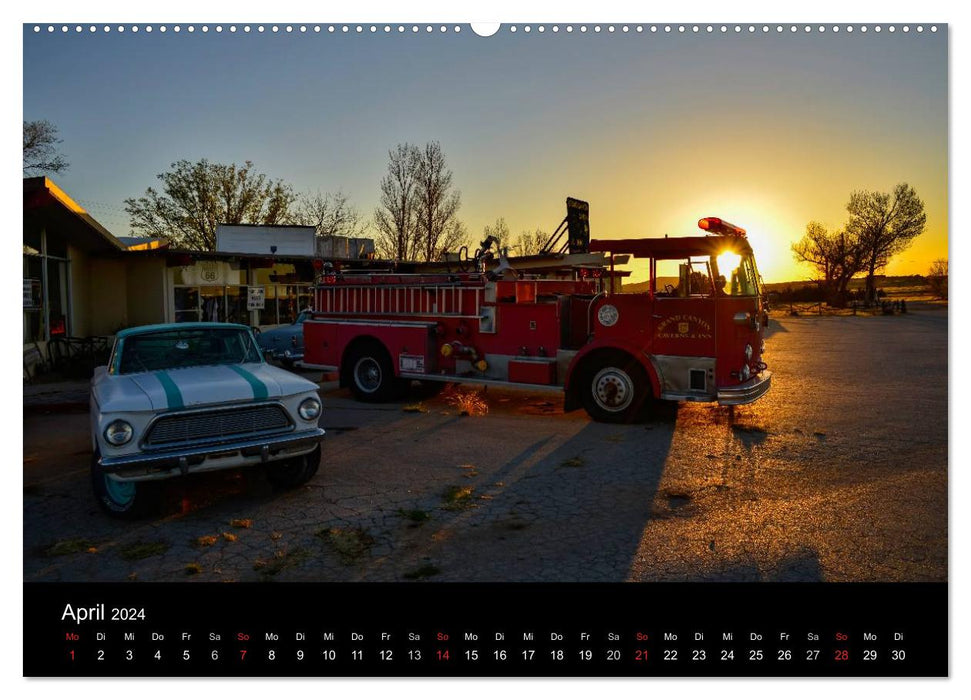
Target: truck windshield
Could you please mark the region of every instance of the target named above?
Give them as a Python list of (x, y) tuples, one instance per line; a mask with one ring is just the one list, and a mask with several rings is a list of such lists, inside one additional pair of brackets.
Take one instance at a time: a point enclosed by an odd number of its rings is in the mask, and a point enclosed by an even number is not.
[(123, 339), (118, 374), (125, 374), (209, 365), (219, 365), (261, 362), (261, 357), (249, 330), (236, 328), (204, 328), (200, 329), (170, 330), (134, 335)]
[(720, 292), (733, 297), (746, 296), (758, 296), (758, 278), (753, 259), (751, 255), (741, 256), (732, 252), (727, 252), (717, 256), (718, 277), (716, 281), (716, 285)]

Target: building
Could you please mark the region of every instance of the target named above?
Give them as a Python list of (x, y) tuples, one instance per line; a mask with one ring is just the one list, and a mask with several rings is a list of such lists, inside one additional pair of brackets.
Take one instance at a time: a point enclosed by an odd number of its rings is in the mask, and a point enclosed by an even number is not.
[[(229, 234), (243, 232), (248, 243), (240, 244), (240, 236), (223, 236), (222, 250), (203, 252), (174, 249), (162, 240), (146, 238), (121, 238), (114, 236), (47, 177), (24, 178), (24, 228), (23, 259), (24, 281), (23, 331), (25, 348), (36, 343), (43, 355), (52, 338), (108, 337), (127, 327), (154, 323), (205, 320), (242, 323), (261, 328), (291, 323), (300, 311), (312, 304), (312, 285), (322, 260), (317, 251), (313, 227), (225, 226)], [(357, 239), (330, 243), (333, 250), (373, 251), (373, 242)]]

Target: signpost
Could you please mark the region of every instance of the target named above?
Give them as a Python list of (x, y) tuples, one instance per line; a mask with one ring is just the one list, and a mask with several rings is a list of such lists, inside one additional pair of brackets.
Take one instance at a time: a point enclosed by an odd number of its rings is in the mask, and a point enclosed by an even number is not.
[(248, 286), (247, 307), (247, 311), (259, 310), (263, 310), (265, 307), (265, 287)]

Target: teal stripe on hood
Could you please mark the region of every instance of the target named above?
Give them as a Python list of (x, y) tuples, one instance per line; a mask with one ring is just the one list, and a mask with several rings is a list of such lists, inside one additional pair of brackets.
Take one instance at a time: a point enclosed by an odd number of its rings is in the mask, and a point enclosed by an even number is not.
[(229, 365), (227, 366), (246, 380), (252, 388), (255, 400), (262, 400), (268, 398), (269, 393), (266, 384), (258, 378), (252, 373), (238, 365)]
[(155, 374), (163, 388), (166, 396), (167, 406), (168, 409), (179, 409), (184, 407), (183, 395), (176, 384), (166, 372), (160, 371)]

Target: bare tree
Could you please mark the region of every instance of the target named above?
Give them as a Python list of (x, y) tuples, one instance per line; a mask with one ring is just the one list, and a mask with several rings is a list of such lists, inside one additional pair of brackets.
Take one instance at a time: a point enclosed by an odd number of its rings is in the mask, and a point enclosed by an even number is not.
[(186, 249), (210, 251), (215, 249), (215, 231), (218, 223), (239, 224), (278, 224), (290, 221), (290, 208), (296, 198), (289, 185), (254, 171), (252, 162), (246, 161), (242, 166), (217, 164), (204, 159), (192, 163), (184, 159), (172, 164), (170, 171), (157, 175), (163, 184), (161, 194), (153, 188), (146, 189), (145, 197), (125, 199), (125, 210), (129, 214), (131, 227), (150, 236), (165, 238)]
[(945, 258), (933, 260), (927, 279), (929, 288), (936, 298), (943, 299), (948, 299), (948, 260)]
[(545, 244), (549, 238), (549, 234), (538, 228), (533, 231), (524, 230), (518, 236), (515, 244), (510, 247), (517, 252), (518, 255), (527, 256), (539, 254)]
[(68, 169), (69, 165), (65, 158), (59, 153), (57, 147), (62, 141), (58, 136), (58, 128), (47, 120), (29, 121), (23, 121), (23, 174), (28, 175), (38, 175), (52, 173), (60, 173)]
[(496, 239), (496, 247), (500, 252), (504, 247), (508, 247), (510, 243), (510, 230), (504, 218), (505, 217), (498, 217), (493, 225), (486, 225), (483, 229), (483, 245), (490, 236)]
[(924, 205), (913, 188), (905, 183), (899, 183), (891, 193), (873, 192), (863, 190), (852, 192), (847, 208), (849, 215), (847, 231), (859, 240), (863, 253), (867, 280), (866, 285), (868, 302), (876, 299), (875, 281), (876, 272), (886, 266), (892, 257), (907, 248), (915, 238), (924, 231), (926, 220)]
[(379, 255), (386, 258), (398, 260), (408, 260), (413, 259), (417, 242), (416, 205), (417, 173), (417, 150), (409, 144), (400, 144), (389, 152), (388, 170), (381, 182), (381, 192), (380, 203), (374, 214), (374, 221), (377, 231), (375, 246)]
[(825, 288), (829, 304), (840, 306), (846, 302), (848, 282), (863, 269), (865, 260), (859, 238), (845, 229), (830, 231), (822, 224), (816, 221), (807, 223), (805, 235), (791, 247), (796, 261), (808, 263), (814, 267), (820, 276), (818, 282)]
[(341, 191), (323, 194), (319, 192), (304, 194), (298, 197), (292, 219), (294, 224), (315, 226), (317, 237), (326, 238), (336, 236), (355, 237), (364, 232), (359, 212), (350, 202), (348, 197)]
[(453, 189), (453, 173), (447, 166), (441, 146), (438, 142), (429, 142), (421, 149), (416, 149), (416, 180), (415, 197), (417, 230), (419, 245), (416, 253), (426, 261), (435, 260), (445, 251), (458, 247), (464, 237), (464, 230), (456, 216), (461, 203), (460, 192)]

